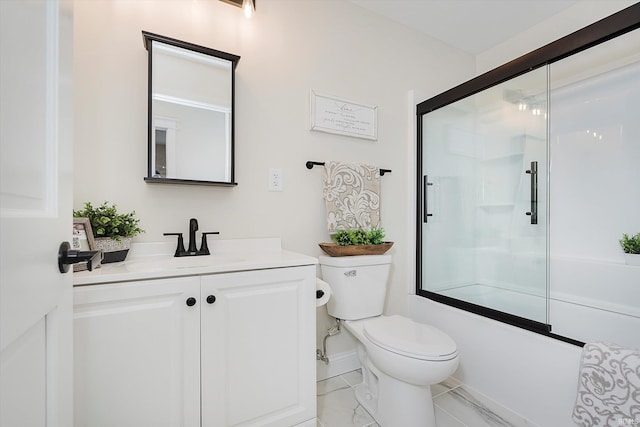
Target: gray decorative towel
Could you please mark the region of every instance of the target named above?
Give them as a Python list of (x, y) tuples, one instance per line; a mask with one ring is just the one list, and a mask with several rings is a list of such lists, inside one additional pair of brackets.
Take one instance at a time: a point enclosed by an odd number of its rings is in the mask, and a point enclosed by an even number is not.
[(640, 425), (640, 350), (626, 348), (613, 344), (597, 342), (586, 344), (583, 349), (580, 369), (578, 391), (577, 397), (573, 412), (573, 419), (580, 427)]
[(364, 228), (362, 229), (378, 228), (380, 223), (380, 172), (378, 167), (364, 164), (351, 164), (333, 161), (325, 162), (324, 195), (327, 212), (327, 221), (329, 233), (333, 233), (338, 230)]

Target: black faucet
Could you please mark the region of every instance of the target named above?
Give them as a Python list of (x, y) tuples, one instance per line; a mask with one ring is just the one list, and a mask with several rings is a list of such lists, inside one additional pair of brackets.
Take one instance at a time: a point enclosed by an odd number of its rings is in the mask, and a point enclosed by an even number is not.
[(196, 232), (199, 228), (198, 226), (198, 222), (196, 218), (191, 218), (189, 224), (189, 239), (188, 252), (197, 252), (196, 243)]
[(184, 248), (184, 242), (182, 233), (163, 233), (164, 236), (173, 235), (178, 236), (177, 247), (174, 256), (175, 257), (210, 255), (210, 253), (207, 242), (207, 234), (219, 234), (219, 232), (202, 232), (202, 240), (200, 249), (198, 250), (196, 246), (196, 232), (199, 228), (197, 218), (191, 218), (189, 224), (189, 242), (187, 251)]

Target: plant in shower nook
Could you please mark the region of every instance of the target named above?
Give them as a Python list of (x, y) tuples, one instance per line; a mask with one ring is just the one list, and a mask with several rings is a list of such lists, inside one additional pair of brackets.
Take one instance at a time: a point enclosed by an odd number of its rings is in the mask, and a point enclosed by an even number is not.
[(622, 248), (625, 253), (630, 254), (640, 254), (640, 233), (630, 236), (626, 234), (623, 234), (623, 238), (619, 241)]
[(640, 233), (631, 236), (624, 233), (622, 238), (619, 242), (624, 252), (626, 263), (630, 265), (640, 266)]

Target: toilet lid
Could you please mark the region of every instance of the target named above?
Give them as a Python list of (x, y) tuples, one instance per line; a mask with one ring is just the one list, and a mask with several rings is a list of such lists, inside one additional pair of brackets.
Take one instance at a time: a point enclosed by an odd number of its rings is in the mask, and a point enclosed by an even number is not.
[(435, 327), (415, 322), (410, 319), (400, 316), (395, 315), (391, 316), (382, 316), (368, 320), (364, 326), (364, 334), (374, 344), (385, 349), (398, 354), (422, 360), (449, 360), (457, 356), (457, 347), (455, 342), (447, 335)]

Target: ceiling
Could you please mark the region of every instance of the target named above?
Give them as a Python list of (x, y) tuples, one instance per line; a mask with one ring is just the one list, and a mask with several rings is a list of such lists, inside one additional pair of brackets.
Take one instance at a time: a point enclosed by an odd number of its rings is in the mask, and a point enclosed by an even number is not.
[(489, 49), (577, 3), (580, 0), (378, 0), (349, 0), (353, 3), (428, 35), (469, 53), (476, 55)]

